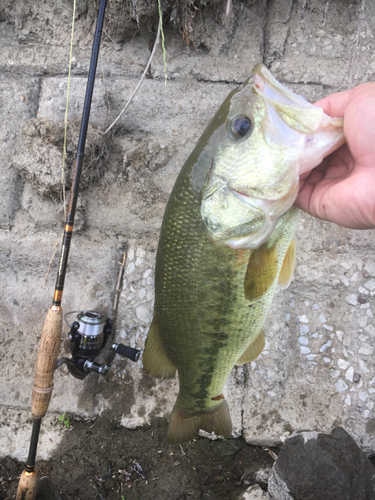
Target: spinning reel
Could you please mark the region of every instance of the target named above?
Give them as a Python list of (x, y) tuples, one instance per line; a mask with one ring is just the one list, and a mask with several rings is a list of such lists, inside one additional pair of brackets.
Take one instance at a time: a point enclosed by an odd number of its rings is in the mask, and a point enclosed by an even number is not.
[[(69, 336), (71, 356), (70, 359), (65, 357), (58, 360), (56, 366), (58, 367), (65, 363), (69, 371), (74, 377), (82, 380), (92, 371), (105, 375), (108, 371), (116, 353), (133, 361), (138, 361), (141, 351), (121, 344), (117, 344), (113, 343), (107, 360), (102, 364), (94, 361), (96, 357), (100, 355), (107, 342), (109, 337), (112, 333), (113, 322), (108, 318), (104, 318), (103, 314), (93, 311), (73, 311), (66, 314), (64, 318), (70, 329)], [(70, 325), (65, 317), (74, 313), (79, 313), (74, 322)]]

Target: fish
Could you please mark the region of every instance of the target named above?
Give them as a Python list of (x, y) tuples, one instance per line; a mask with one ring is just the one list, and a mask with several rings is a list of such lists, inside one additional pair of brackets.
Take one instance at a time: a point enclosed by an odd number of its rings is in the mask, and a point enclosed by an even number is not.
[(170, 443), (180, 443), (192, 439), (200, 429), (221, 436), (230, 436), (232, 431), (230, 412), (222, 391), (233, 366), (247, 363), (257, 358), (266, 344), (262, 328), (276, 290), (286, 288), (291, 280), (296, 258), (295, 234), (299, 211), (293, 204), (298, 193), (300, 175), (318, 165), (322, 159), (344, 143), (343, 118), (330, 118), (319, 108), (291, 91), (277, 81), (265, 65), (259, 63), (253, 68), (252, 76), (229, 94), (204, 132), (179, 174), (166, 207), (161, 229), (156, 259), (154, 312), (143, 355), (143, 368), (148, 375), (164, 379), (173, 378), (178, 371), (179, 393), (170, 417), (167, 438)]

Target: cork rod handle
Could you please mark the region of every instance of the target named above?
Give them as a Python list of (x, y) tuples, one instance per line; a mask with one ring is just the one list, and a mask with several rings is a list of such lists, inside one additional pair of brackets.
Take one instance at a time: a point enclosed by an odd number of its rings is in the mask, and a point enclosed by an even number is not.
[(37, 476), (36, 471), (30, 473), (24, 470), (21, 475), (16, 496), (16, 500), (36, 500)]
[(48, 312), (43, 328), (37, 360), (34, 381), (34, 385), (32, 393), (32, 413), (35, 419), (40, 419), (44, 417), (48, 408), (53, 388), (53, 378), (60, 346), (62, 331), (62, 326), (63, 316), (61, 307), (52, 305)]

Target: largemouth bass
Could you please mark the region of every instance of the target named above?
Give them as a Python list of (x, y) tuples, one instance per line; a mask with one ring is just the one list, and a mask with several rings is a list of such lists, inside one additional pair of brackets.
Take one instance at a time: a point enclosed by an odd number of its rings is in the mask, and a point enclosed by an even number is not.
[(265, 344), (262, 327), (277, 287), (285, 288), (291, 280), (295, 259), (294, 235), (299, 211), (293, 205), (298, 192), (300, 174), (318, 165), (323, 158), (343, 143), (342, 119), (328, 117), (323, 111), (290, 91), (278, 82), (263, 64), (254, 67), (252, 76), (228, 96), (207, 128), (179, 174), (165, 211), (156, 259), (154, 314), (143, 357), (144, 370), (153, 377), (172, 378), (177, 369), (181, 388), (170, 419), (167, 440), (173, 444), (191, 439), (201, 429), (224, 436), (230, 435), (232, 428), (228, 406), (222, 394), (224, 385), (234, 365), (249, 362), (259, 355)]

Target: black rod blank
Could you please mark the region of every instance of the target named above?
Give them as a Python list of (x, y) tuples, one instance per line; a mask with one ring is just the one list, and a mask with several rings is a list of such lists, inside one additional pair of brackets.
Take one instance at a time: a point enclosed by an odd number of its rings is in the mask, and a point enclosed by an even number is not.
[(55, 292), (53, 301), (53, 305), (60, 306), (61, 304), (66, 271), (70, 247), (77, 201), (80, 178), (82, 169), (85, 146), (87, 132), (96, 73), (97, 64), (103, 25), (106, 4), (106, 0), (101, 0), (99, 7), (97, 22), (92, 52), (89, 71), (82, 117), (76, 158), (73, 175), (66, 220), (63, 239), (60, 256), (58, 272), (55, 288)]
[(33, 423), (32, 434), (30, 442), (29, 453), (27, 461), (26, 469), (29, 473), (33, 472), (34, 468), (38, 442), (39, 435), (41, 423), (41, 419), (38, 419), (34, 418)]

